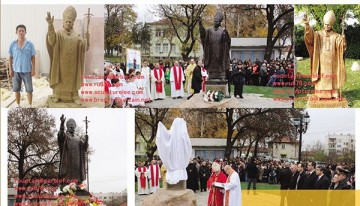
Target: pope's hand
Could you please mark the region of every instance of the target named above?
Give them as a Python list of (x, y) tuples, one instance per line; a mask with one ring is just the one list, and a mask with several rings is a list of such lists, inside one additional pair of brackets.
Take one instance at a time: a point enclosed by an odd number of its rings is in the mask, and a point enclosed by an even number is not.
[(62, 116), (60, 117), (61, 123), (64, 123), (66, 119), (62, 113)]
[(51, 16), (50, 12), (47, 12), (47, 15), (46, 20), (50, 26), (51, 25), (52, 25), (54, 21), (54, 16), (51, 17)]
[(303, 20), (306, 25), (309, 24), (309, 19), (306, 13), (305, 12), (303, 19)]

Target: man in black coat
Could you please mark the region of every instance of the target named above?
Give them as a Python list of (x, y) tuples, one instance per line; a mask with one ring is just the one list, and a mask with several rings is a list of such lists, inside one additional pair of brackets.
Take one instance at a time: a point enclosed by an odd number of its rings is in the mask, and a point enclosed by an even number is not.
[[(326, 169), (324, 166), (317, 166), (316, 168), (316, 172), (317, 178), (315, 182), (314, 187), (313, 189), (317, 190), (315, 195), (312, 197), (314, 197), (313, 201), (313, 205), (319, 205), (323, 204), (327, 202), (327, 196), (328, 190), (330, 186), (330, 182), (328, 178), (324, 175), (324, 173)], [(324, 191), (319, 191), (322, 190)]]
[(324, 173), (326, 169), (324, 166), (320, 166), (316, 167), (316, 174), (318, 178), (317, 179), (314, 185), (314, 189), (319, 190), (325, 190), (329, 189), (330, 183), (329, 179), (324, 175)]
[(295, 189), (297, 190), (301, 190), (305, 189), (305, 183), (307, 176), (305, 169), (306, 165), (303, 163), (299, 163), (298, 166), (298, 177), (297, 177)]
[[(281, 195), (281, 199), (280, 206), (283, 206), (284, 204), (285, 198), (286, 198), (288, 202), (288, 200), (287, 196), (288, 192), (289, 187), (290, 189), (290, 184), (292, 176), (292, 173), (289, 167), (290, 167), (290, 163), (289, 162), (285, 162), (284, 164), (284, 168), (279, 172), (279, 178), (280, 186), (281, 192), (280, 190)], [(289, 205), (289, 204), (290, 203), (286, 204)]]
[(203, 63), (202, 61), (198, 61), (198, 63), (196, 67), (195, 68), (194, 67), (191, 87), (194, 91), (194, 93), (190, 95), (187, 99), (189, 100), (193, 95), (200, 92), (202, 88), (202, 83), (203, 79), (202, 78), (201, 69), (203, 65)]
[(314, 162), (308, 162), (307, 167), (307, 177), (304, 185), (304, 189), (309, 189), (307, 190), (314, 189), (314, 185), (317, 179), (317, 176), (315, 171), (316, 163)]
[(253, 186), (254, 194), (256, 194), (255, 189), (256, 191), (256, 183), (258, 176), (258, 168), (255, 162), (255, 158), (253, 157), (252, 156), (250, 163), (246, 166), (245, 171), (247, 172), (248, 184), (248, 194), (251, 186), (251, 183), (253, 183)]
[(296, 196), (298, 192), (295, 191), (296, 187), (297, 180), (299, 175), (298, 168), (299, 167), (295, 164), (292, 164), (290, 168), (290, 169), (292, 173), (291, 179), (289, 187), (288, 195), (287, 200), (288, 206), (296, 206), (297, 202)]
[(245, 70), (243, 65), (239, 62), (235, 68), (233, 69), (232, 73), (234, 86), (235, 88), (234, 93), (234, 97), (239, 98), (243, 98), (242, 94), (243, 92), (243, 86), (245, 83)]
[(187, 189), (190, 189), (194, 191), (195, 192), (199, 189), (198, 180), (198, 172), (196, 167), (196, 163), (195, 163), (192, 161), (190, 161), (190, 162), (187, 168), (186, 167), (188, 178), (186, 182), (187, 186)]
[(207, 182), (210, 176), (210, 171), (208, 166), (206, 166), (206, 162), (204, 161), (203, 161), (201, 167), (199, 168), (200, 184), (201, 192), (204, 191), (208, 191), (206, 190), (207, 184)]

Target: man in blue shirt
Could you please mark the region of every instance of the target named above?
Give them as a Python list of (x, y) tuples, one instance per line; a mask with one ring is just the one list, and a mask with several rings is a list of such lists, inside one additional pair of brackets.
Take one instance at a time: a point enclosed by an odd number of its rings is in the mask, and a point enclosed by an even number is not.
[(32, 81), (32, 77), (35, 73), (35, 56), (36, 52), (33, 44), (25, 38), (26, 32), (26, 27), (23, 25), (18, 25), (16, 28), (16, 34), (18, 35), (18, 39), (13, 41), (10, 46), (9, 51), (9, 58), (10, 74), (13, 79), (13, 90), (15, 94), (17, 106), (20, 107), (20, 94), (22, 80), (24, 82), (29, 104), (31, 109), (32, 103), (32, 94), (33, 90)]

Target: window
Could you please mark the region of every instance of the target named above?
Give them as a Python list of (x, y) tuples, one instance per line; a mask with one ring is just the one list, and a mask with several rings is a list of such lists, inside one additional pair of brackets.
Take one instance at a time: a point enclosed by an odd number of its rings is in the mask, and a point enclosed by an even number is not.
[(168, 53), (169, 51), (169, 44), (168, 43), (164, 43), (163, 46), (163, 51), (164, 53)]
[(175, 53), (176, 53), (176, 45), (175, 44), (171, 44), (172, 48), (172, 52)]
[(285, 149), (285, 144), (282, 144), (282, 149)]
[(162, 37), (162, 30), (158, 28), (157, 28), (155, 32), (155, 36), (158, 37)]
[(156, 53), (160, 53), (161, 45), (162, 44), (156, 43), (155, 47), (156, 45), (155, 49)]

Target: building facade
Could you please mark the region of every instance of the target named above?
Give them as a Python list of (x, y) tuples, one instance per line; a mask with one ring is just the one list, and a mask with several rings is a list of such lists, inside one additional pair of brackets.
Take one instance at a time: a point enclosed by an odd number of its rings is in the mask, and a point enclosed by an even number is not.
[(290, 137), (282, 137), (281, 139), (276, 141), (272, 141), (268, 142), (269, 152), (270, 155), (275, 159), (289, 159), (294, 160), (298, 159), (299, 145), (299, 141), (291, 139)]
[[(166, 60), (166, 59), (173, 60), (182, 60), (181, 51), (181, 44), (176, 35), (173, 31), (172, 26), (169, 21), (160, 20), (156, 22), (149, 23), (151, 30), (151, 42), (149, 58), (159, 59)], [(194, 47), (193, 51), (190, 53), (189, 58), (193, 58), (196, 59), (202, 56), (202, 48), (200, 42), (197, 42)]]
[(330, 156), (335, 155), (341, 155), (347, 152), (350, 152), (355, 150), (355, 135), (353, 134), (338, 134), (332, 133), (334, 134), (329, 134), (325, 136), (325, 154)]
[[(267, 46), (267, 38), (231, 38), (230, 57), (233, 61), (233, 59), (238, 60), (242, 60), (242, 61), (250, 59), (251, 59), (254, 63), (257, 57), (260, 61), (264, 60), (265, 51)], [(272, 52), (271, 59), (281, 58), (286, 58), (285, 53), (285, 47), (280, 46), (280, 41), (278, 41), (275, 45), (273, 50)], [(284, 50), (283, 52), (281, 51)]]

